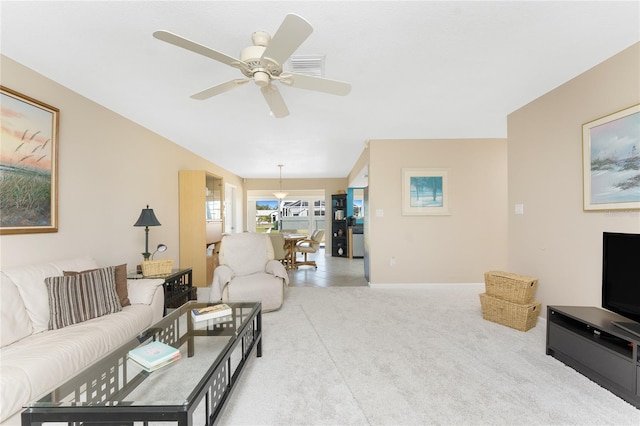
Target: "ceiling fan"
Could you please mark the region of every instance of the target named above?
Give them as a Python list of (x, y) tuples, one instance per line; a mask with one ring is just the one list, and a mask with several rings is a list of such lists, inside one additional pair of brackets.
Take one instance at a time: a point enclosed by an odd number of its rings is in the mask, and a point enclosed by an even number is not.
[(262, 31), (254, 32), (252, 36), (253, 45), (243, 49), (238, 60), (232, 57), (170, 32), (161, 30), (152, 33), (155, 38), (202, 55), (233, 67), (239, 69), (245, 77), (231, 80), (196, 93), (190, 97), (197, 100), (204, 100), (228, 91), (251, 81), (258, 85), (273, 115), (277, 118), (286, 117), (289, 113), (283, 98), (274, 81), (293, 87), (343, 96), (350, 92), (351, 87), (349, 83), (297, 73), (283, 72), (282, 65), (308, 37), (314, 30), (306, 20), (296, 14), (288, 14), (273, 37)]

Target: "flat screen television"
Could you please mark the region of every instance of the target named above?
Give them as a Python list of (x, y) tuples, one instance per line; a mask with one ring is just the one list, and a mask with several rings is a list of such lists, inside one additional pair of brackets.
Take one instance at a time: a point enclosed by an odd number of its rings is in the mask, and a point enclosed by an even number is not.
[(615, 321), (613, 324), (640, 337), (640, 234), (603, 232), (602, 293), (602, 307), (625, 317), (631, 321)]

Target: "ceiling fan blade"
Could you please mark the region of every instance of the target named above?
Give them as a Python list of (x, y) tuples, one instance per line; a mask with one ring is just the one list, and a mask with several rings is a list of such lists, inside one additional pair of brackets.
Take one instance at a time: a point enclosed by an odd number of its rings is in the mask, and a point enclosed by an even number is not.
[(240, 68), (245, 64), (238, 59), (229, 56), (223, 53), (219, 52), (183, 37), (167, 31), (161, 30), (153, 32), (153, 36), (158, 39), (174, 45), (191, 51), (231, 66), (235, 68)]
[(271, 111), (276, 118), (281, 118), (290, 114), (281, 94), (276, 86), (270, 84), (261, 88), (261, 91), (266, 101), (269, 106)]
[(288, 73), (280, 76), (279, 81), (284, 84), (297, 88), (323, 92), (336, 95), (343, 96), (347, 95), (351, 90), (351, 84), (345, 82), (307, 75), (295, 73)]
[(313, 28), (306, 20), (299, 16), (294, 14), (287, 14), (281, 25), (272, 38), (266, 49), (263, 53), (262, 58), (269, 58), (282, 65), (308, 37), (313, 32)]
[(250, 81), (249, 79), (236, 79), (220, 84), (204, 90), (195, 94), (190, 97), (193, 99), (200, 100), (204, 100), (228, 91), (233, 89)]

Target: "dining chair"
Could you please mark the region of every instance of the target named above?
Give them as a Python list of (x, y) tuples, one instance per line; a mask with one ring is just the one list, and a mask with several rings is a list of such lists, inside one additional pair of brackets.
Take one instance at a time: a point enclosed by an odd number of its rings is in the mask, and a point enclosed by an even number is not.
[(279, 232), (273, 232), (269, 233), (274, 251), (274, 259), (279, 261), (284, 264), (288, 263), (287, 262), (288, 252), (285, 247), (285, 242), (284, 235)]
[[(307, 258), (308, 254), (318, 252), (322, 239), (324, 236), (324, 230), (315, 230), (309, 238), (302, 240), (297, 243), (295, 248), (294, 263), (295, 267), (305, 265), (312, 266), (317, 269), (317, 265), (315, 260), (310, 260)], [(304, 256), (304, 260), (300, 262), (297, 261), (297, 253), (302, 253)]]

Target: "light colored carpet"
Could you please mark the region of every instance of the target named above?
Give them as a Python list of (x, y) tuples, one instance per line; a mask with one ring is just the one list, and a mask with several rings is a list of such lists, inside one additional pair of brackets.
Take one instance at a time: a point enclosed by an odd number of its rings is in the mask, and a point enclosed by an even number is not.
[(483, 320), (478, 295), (484, 288), (478, 285), (452, 285), (421, 289), (374, 289), (367, 287), (289, 288), (282, 310), (263, 315), (263, 357), (250, 360), (220, 420), (221, 425), (515, 425), (640, 425), (640, 411), (575, 371), (545, 354), (545, 325), (542, 318), (533, 330), (522, 332)]

